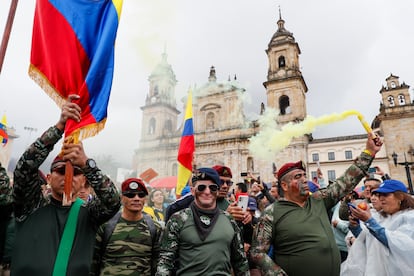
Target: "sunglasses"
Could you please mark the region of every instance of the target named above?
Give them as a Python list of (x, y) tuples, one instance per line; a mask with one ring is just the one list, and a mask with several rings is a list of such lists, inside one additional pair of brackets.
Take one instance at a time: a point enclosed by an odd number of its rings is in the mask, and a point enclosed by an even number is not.
[(211, 192), (217, 192), (218, 188), (219, 189), (218, 185), (214, 184), (207, 185), (205, 184), (200, 184), (197, 186), (197, 190), (200, 192), (202, 192), (208, 187)]
[(144, 198), (146, 195), (146, 193), (141, 191), (137, 192), (128, 192), (122, 193), (122, 195), (132, 199), (133, 198), (134, 198), (137, 194), (139, 198)]
[[(67, 166), (60, 166), (55, 168), (51, 171), (54, 172), (55, 172), (59, 174), (60, 175), (65, 175), (66, 167)], [(75, 166), (72, 168), (74, 168), (74, 172), (73, 173), (75, 176), (83, 174), (83, 170), (79, 167)]]
[(226, 185), (231, 186), (233, 183), (233, 181), (229, 180), (221, 180), (223, 179), (220, 180), (222, 185), (224, 184), (228, 184)]

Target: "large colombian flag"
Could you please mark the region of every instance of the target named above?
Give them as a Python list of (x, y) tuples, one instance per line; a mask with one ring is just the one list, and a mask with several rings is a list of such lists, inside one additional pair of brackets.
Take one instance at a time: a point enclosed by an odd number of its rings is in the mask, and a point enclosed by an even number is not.
[(176, 194), (180, 196), (182, 191), (186, 185), (192, 173), (192, 167), (193, 155), (195, 150), (194, 135), (192, 115), (192, 93), (190, 89), (188, 96), (185, 114), (184, 121), (184, 126), (180, 143), (178, 154), (178, 169), (176, 189)]
[(104, 126), (107, 115), (107, 107), (111, 90), (114, 67), (114, 46), (123, 0), (106, 0), (96, 1), (74, 0), (37, 0), (34, 19), (31, 56), (29, 74), (54, 101), (61, 107), (69, 94), (79, 94), (81, 98), (75, 102), (82, 108), (81, 120), (78, 124), (72, 120), (67, 121), (65, 132), (66, 137), (72, 135), (80, 139), (96, 135)]

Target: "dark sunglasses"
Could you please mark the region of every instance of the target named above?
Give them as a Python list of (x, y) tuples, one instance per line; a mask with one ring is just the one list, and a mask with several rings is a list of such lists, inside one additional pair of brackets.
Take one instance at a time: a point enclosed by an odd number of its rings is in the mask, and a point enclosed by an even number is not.
[[(67, 166), (60, 166), (55, 168), (51, 171), (54, 172), (55, 172), (61, 175), (65, 175), (66, 167)], [(83, 172), (81, 168), (76, 166), (73, 166), (74, 170), (73, 174), (76, 176), (82, 174), (83, 174)]]
[(138, 192), (128, 192), (122, 193), (122, 195), (132, 199), (133, 198), (134, 198), (137, 194), (139, 198), (144, 198), (146, 196), (145, 192), (140, 191)]
[(231, 186), (233, 183), (233, 181), (229, 180), (221, 180), (223, 179), (220, 180), (222, 185), (224, 184), (228, 184), (226, 185)]
[(214, 184), (207, 185), (205, 184), (201, 184), (197, 186), (197, 190), (200, 192), (203, 192), (207, 187), (209, 188), (211, 192), (217, 192), (218, 188), (219, 189), (218, 185)]

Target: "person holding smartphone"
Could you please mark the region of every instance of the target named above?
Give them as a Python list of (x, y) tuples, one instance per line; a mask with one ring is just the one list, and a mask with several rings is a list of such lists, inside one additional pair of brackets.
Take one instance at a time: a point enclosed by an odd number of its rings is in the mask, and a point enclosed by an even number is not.
[(350, 208), (352, 216), (360, 220), (364, 225), (349, 252), (348, 258), (341, 268), (341, 275), (412, 275), (414, 270), (414, 198), (408, 193), (406, 185), (398, 180), (390, 179), (383, 182), (378, 189), (374, 190), (373, 193), (377, 194), (381, 203), (381, 211), (377, 214), (373, 214), (369, 208), (365, 209), (358, 206)]
[(211, 168), (199, 168), (197, 172), (192, 179), (193, 186), (192, 191), (194, 199), (190, 207), (173, 214), (167, 223), (162, 236), (160, 246), (160, 256), (157, 268), (156, 276), (170, 276), (174, 271), (178, 275), (231, 275), (233, 271), (235, 275), (249, 275), (249, 266), (243, 246), (240, 229), (237, 225), (235, 220), (227, 213), (219, 209), (217, 205), (217, 198), (221, 181), (217, 172)]

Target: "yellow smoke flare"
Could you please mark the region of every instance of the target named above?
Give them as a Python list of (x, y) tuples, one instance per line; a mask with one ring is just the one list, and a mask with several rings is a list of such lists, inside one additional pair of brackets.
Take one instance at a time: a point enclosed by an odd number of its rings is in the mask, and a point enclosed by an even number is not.
[(281, 127), (277, 125), (276, 120), (277, 114), (274, 109), (267, 109), (263, 115), (259, 120), (259, 122), (261, 129), (259, 133), (251, 138), (250, 137), (249, 151), (255, 156), (263, 160), (272, 161), (277, 153), (287, 147), (291, 142), (293, 138), (300, 137), (306, 134), (312, 133), (316, 127), (329, 124), (343, 120), (350, 116), (354, 115), (357, 116), (367, 133), (370, 134), (373, 132), (361, 113), (355, 110), (349, 110), (339, 114), (337, 113), (326, 115), (316, 118), (310, 115), (305, 118), (305, 120), (297, 124), (289, 123)]

